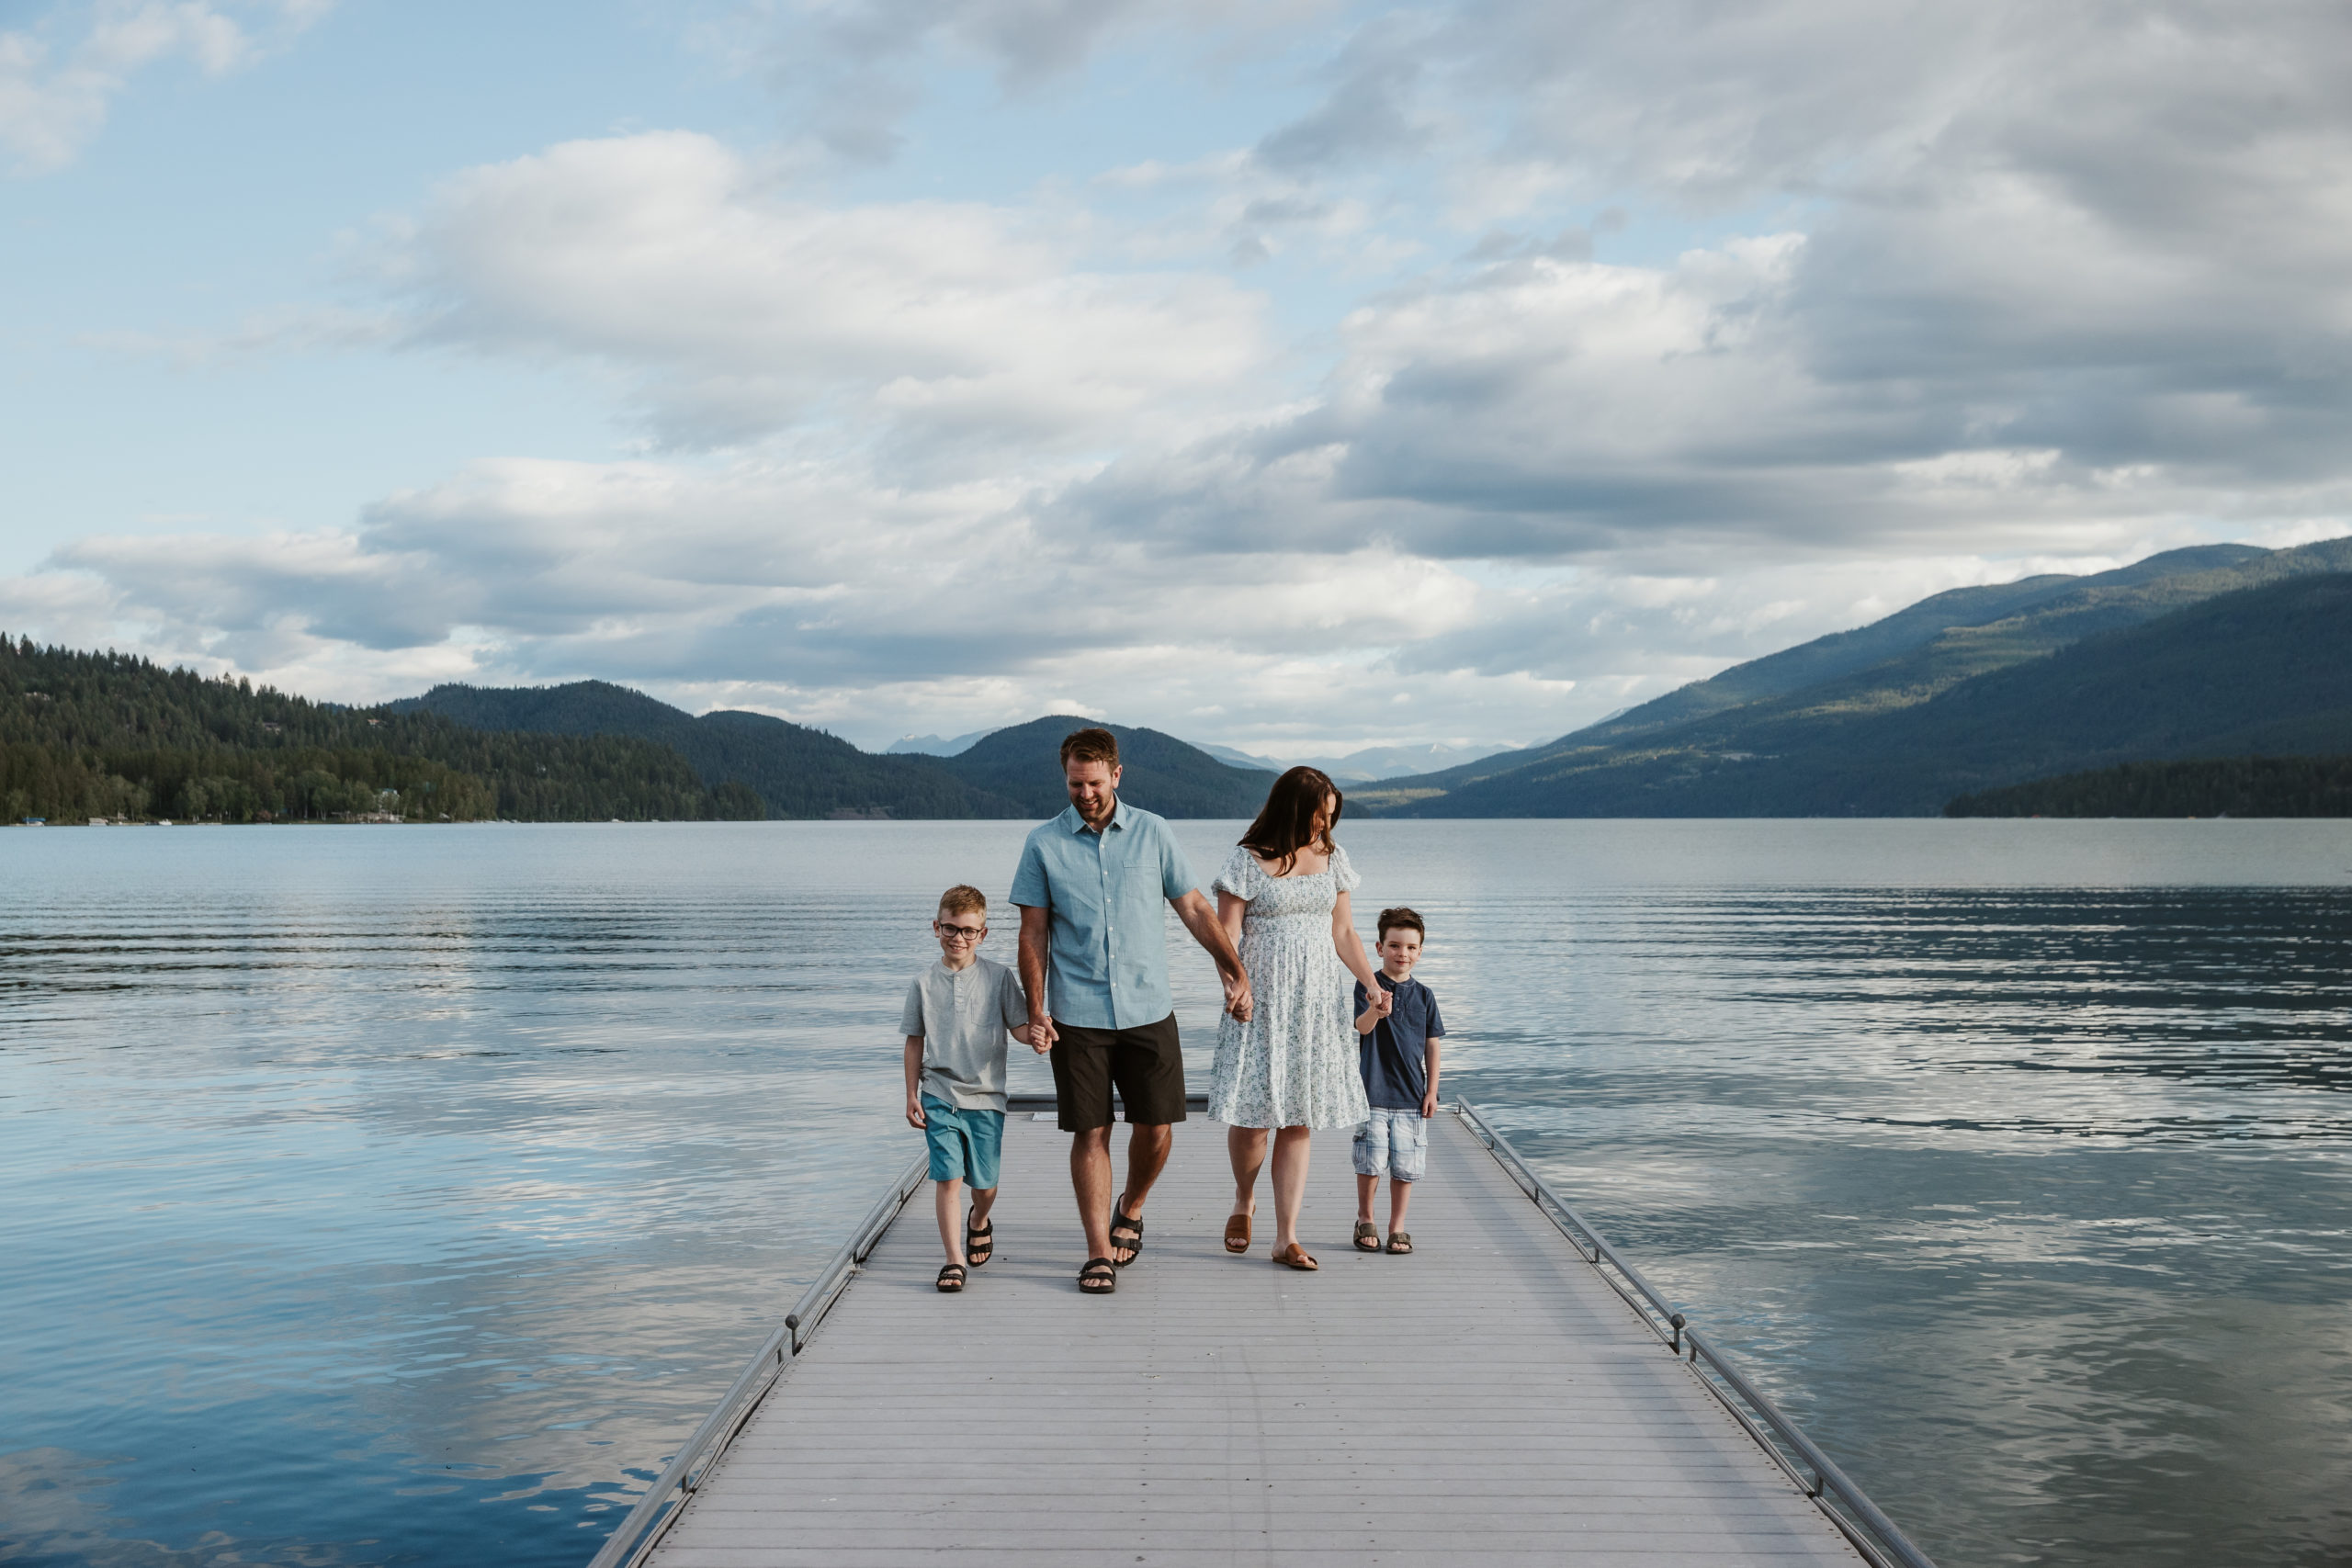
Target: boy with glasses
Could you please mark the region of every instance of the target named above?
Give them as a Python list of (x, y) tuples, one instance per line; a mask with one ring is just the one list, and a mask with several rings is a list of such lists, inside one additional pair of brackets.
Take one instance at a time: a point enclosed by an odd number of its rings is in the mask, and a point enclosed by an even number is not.
[[(948, 1260), (934, 1281), (943, 1293), (962, 1291), (968, 1273), (992, 1256), (993, 1225), (989, 1217), (997, 1194), (1006, 1100), (1007, 1034), (1030, 1043), (1025, 995), (1013, 969), (978, 955), (987, 933), (985, 896), (970, 886), (959, 885), (944, 893), (933, 926), (942, 956), (911, 982), (902, 1010), (907, 1121), (928, 1136), (930, 1175), (935, 1185), (935, 1213)], [(968, 1183), (972, 1201), (968, 1224), (963, 1214), (962, 1190)]]

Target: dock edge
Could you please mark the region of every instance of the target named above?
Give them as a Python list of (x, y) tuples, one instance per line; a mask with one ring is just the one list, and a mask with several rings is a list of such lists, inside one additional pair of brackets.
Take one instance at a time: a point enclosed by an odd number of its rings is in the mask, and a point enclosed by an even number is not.
[(1934, 1564), (1871, 1499), (1730, 1361), (1688, 1325), (1687, 1319), (1586, 1220), (1552, 1190), (1474, 1105), (1458, 1099), (1449, 1107), (1546, 1217), (1671, 1353), (1684, 1357), (1694, 1376), (1874, 1568), (1936, 1568)]
[[(1824, 1453), (1580, 1214), (1561, 1199), (1473, 1104), (1458, 1099), (1447, 1107), (1669, 1353), (1684, 1359), (1690, 1372), (1873, 1568), (1936, 1568), (1931, 1560)], [(808, 1345), (821, 1321), (925, 1179), (928, 1156), (918, 1156), (901, 1171), (649, 1489), (593, 1558), (588, 1568), (634, 1568), (650, 1552), (790, 1362)], [(1054, 1108), (1051, 1096), (1013, 1095), (1008, 1110), (1034, 1113)], [(1205, 1096), (1191, 1095), (1187, 1110), (1205, 1110)]]

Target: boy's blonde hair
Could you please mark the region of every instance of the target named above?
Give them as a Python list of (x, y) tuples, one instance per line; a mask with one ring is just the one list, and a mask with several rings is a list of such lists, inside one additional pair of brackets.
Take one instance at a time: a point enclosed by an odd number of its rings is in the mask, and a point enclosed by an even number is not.
[(940, 911), (949, 915), (978, 913), (985, 917), (988, 905), (984, 894), (972, 886), (960, 884), (951, 887), (943, 894), (939, 901)]

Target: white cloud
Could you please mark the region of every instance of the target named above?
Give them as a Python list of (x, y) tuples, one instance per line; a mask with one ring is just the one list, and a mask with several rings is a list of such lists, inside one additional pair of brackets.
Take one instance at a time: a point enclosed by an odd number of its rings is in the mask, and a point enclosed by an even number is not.
[[(84, 539), (0, 594), (17, 625), (126, 627), (147, 647), (303, 675), (338, 696), (411, 690), (424, 669), (497, 680), (608, 676), (695, 702), (749, 703), (884, 739), (903, 729), (955, 732), (1064, 704), (1268, 746), (1465, 736), (1538, 740), (1729, 662), (2055, 558), (2096, 566), (2220, 536), (2281, 543), (2345, 532), (2352, 494), (2352, 37), (2323, 6), (1918, 5), (1476, 0), (1332, 24), (1295, 72), (1317, 101), (1218, 150), (1042, 167), (1026, 199), (849, 199), (812, 177), (804, 147), (760, 154), (684, 129), (575, 141), (463, 173), (349, 251), (376, 292), (355, 308), (259, 315), (220, 347), (372, 345), (532, 363), (605, 380), (655, 456), (598, 464), (483, 457), (334, 526), (272, 538)], [(979, 62), (1011, 93), (1084, 90), (1087, 62), (1148, 36), (1249, 40), (1255, 21), (1222, 6), (1071, 7), (1060, 0), (754, 6), (727, 36), (749, 70), (777, 70), (796, 125), (856, 156), (885, 157), (927, 73)], [(1323, 12), (1280, 12), (1287, 47)], [(1440, 710), (1400, 736), (1395, 708)]]
[(56, 6), (28, 28), (0, 31), (0, 151), (19, 174), (47, 174), (66, 166), (103, 125), (110, 106), (140, 71), (167, 61), (183, 59), (211, 76), (237, 70), (325, 15), (334, 0), (96, 0)]
[(1076, 452), (1196, 418), (1203, 405), (1238, 394), (1265, 357), (1261, 300), (1211, 274), (1091, 270), (1079, 264), (1074, 239), (1035, 214), (972, 203), (907, 202), (828, 208), (781, 191), (756, 165), (705, 135), (660, 132), (572, 144), (461, 175), (379, 253), (389, 281), (413, 307), (415, 338), (484, 352), (600, 362), (621, 375), (664, 440), (695, 447), (741, 444), (808, 423), (854, 432), (848, 441), (899, 440), (925, 463), (975, 444)]

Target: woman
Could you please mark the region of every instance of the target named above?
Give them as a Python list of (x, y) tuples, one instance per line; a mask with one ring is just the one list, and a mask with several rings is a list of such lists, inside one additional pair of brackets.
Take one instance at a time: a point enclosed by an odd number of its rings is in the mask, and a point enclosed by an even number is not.
[(1272, 1158), (1276, 1224), (1273, 1261), (1305, 1271), (1319, 1267), (1297, 1242), (1296, 1226), (1306, 1178), (1312, 1129), (1357, 1124), (1368, 1116), (1346, 975), (1351, 971), (1381, 1013), (1390, 1005), (1352, 926), (1349, 893), (1360, 880), (1332, 837), (1343, 799), (1325, 773), (1302, 765), (1283, 773), (1216, 880), (1219, 919), (1238, 950), (1254, 1002), (1248, 1021), (1222, 1018), (1207, 1114), (1227, 1124), (1237, 1197), (1225, 1235), (1227, 1251), (1244, 1253), (1250, 1246), (1255, 1180), (1267, 1155), (1267, 1129), (1274, 1129)]

